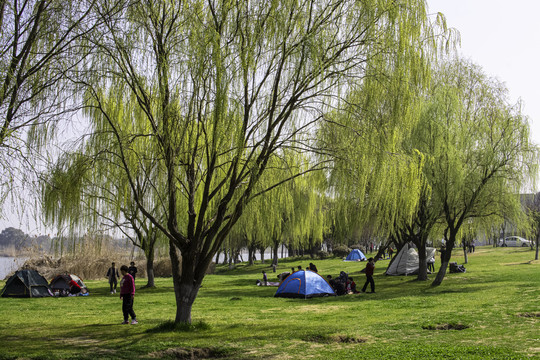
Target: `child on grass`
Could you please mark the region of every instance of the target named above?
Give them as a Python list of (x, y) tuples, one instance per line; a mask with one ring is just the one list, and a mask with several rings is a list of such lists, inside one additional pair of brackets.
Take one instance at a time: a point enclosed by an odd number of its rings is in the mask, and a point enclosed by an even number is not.
[(123, 277), (120, 283), (121, 288), (120, 293), (120, 297), (123, 301), (122, 309), (123, 311), (124, 320), (121, 324), (129, 324), (128, 318), (131, 316), (131, 324), (137, 324), (136, 315), (133, 309), (133, 303), (135, 291), (135, 285), (133, 277), (128, 273), (128, 268), (126, 265), (122, 265), (120, 269), (121, 273)]

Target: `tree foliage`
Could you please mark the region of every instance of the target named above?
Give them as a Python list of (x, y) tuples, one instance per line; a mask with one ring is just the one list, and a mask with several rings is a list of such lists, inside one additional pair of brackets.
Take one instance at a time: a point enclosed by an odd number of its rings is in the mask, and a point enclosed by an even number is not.
[(15, 196), (13, 191), (29, 182), (36, 163), (43, 158), (38, 150), (50, 141), (55, 129), (55, 124), (77, 106), (71, 99), (73, 88), (67, 78), (81, 67), (86, 55), (91, 49), (82, 38), (96, 27), (96, 19), (92, 14), (96, 2), (92, 0), (78, 2), (51, 0), (5, 0), (0, 2), (0, 146), (1, 150), (0, 161), (3, 170), (0, 179), (0, 199), (4, 200), (10, 192)]
[(512, 107), (507, 100), (506, 90), (501, 83), (486, 76), (477, 65), (461, 60), (442, 63), (430, 89), (423, 117), (426, 122), (422, 128), (425, 133), (423, 145), (427, 145), (425, 174), (432, 189), (432, 206), (440, 209), (442, 222), (447, 234), (447, 252), (433, 285), (437, 285), (442, 282), (454, 244), (459, 241), (459, 234), (467, 224), (486, 217), (505, 216), (518, 220), (522, 212), (519, 192), (523, 185), (535, 177), (538, 149), (531, 143), (527, 118), (522, 114), (518, 105)]
[[(257, 186), (261, 184), (270, 165), (291, 169), (279, 149), (289, 148), (298, 151), (314, 151), (313, 132), (322, 116), (330, 109), (342, 107), (342, 102), (359, 81), (374, 82), (390, 59), (400, 61), (402, 55), (412, 51), (425, 25), (426, 13), (423, 1), (341, 1), (322, 1), (217, 2), (213, 1), (166, 2), (132, 1), (116, 15), (103, 17), (104, 26), (98, 37), (89, 40), (100, 49), (88, 70), (92, 76), (79, 79), (86, 88), (87, 117), (92, 120), (95, 134), (111, 133), (101, 145), (120, 164), (134, 201), (141, 213), (169, 239), (174, 264), (179, 249), (182, 259), (181, 274), (174, 275), (177, 298), (177, 321), (190, 322), (192, 305), (209, 263), (249, 204), (259, 193)], [(137, 191), (140, 173), (157, 192), (150, 206)], [(141, 164), (148, 154), (155, 163), (156, 177)], [(324, 162), (312, 156), (308, 170), (321, 169)], [(98, 14), (110, 14), (112, 9), (103, 7)], [(156, 216), (152, 209), (158, 206), (163, 217)], [(418, 67), (414, 66), (417, 76), (423, 76)], [(289, 177), (298, 178), (301, 172)]]

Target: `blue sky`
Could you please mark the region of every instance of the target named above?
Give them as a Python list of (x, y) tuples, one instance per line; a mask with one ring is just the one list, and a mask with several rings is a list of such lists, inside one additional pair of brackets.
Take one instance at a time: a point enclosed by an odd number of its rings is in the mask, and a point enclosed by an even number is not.
[(509, 91), (510, 102), (515, 103), (520, 98), (523, 103), (523, 113), (529, 116), (531, 123), (532, 137), (535, 143), (540, 144), (540, 102), (538, 97), (540, 85), (540, 27), (538, 23), (538, 15), (540, 11), (540, 1), (525, 0), (427, 0), (430, 13), (442, 12), (445, 16), (449, 27), (457, 28), (461, 35), (461, 46), (459, 50), (462, 56), (471, 60), (482, 67), (486, 74), (496, 78), (505, 83)]

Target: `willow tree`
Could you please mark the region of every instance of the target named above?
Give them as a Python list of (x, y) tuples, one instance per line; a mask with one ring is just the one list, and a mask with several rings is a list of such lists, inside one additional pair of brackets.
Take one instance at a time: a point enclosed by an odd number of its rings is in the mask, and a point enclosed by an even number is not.
[[(322, 243), (323, 215), (320, 196), (324, 191), (324, 176), (322, 172), (311, 172), (307, 155), (297, 153), (285, 148), (280, 154), (279, 161), (272, 159), (269, 164), (264, 177), (260, 180), (255, 188), (257, 192), (261, 191), (261, 195), (256, 197), (247, 205), (244, 213), (230, 234), (230, 239), (236, 239), (242, 244), (247, 240), (247, 246), (250, 250), (250, 262), (252, 262), (252, 255), (254, 249), (259, 249), (261, 253), (261, 259), (264, 259), (264, 250), (270, 246), (273, 251), (273, 264), (278, 265), (279, 247), (285, 244), (289, 247), (313, 247), (318, 243)], [(272, 186), (284, 182), (279, 186)]]
[(536, 193), (533, 200), (531, 204), (529, 204), (527, 210), (529, 219), (531, 226), (534, 239), (532, 243), (532, 247), (534, 246), (536, 247), (535, 256), (535, 260), (539, 259), (540, 232), (540, 193)]
[[(53, 168), (41, 175), (42, 181), (42, 212), (47, 223), (58, 228), (59, 233), (67, 231), (71, 236), (86, 229), (93, 229), (124, 235), (135, 246), (143, 251), (146, 259), (147, 287), (154, 287), (154, 264), (156, 248), (167, 244), (159, 230), (141, 212), (133, 201), (124, 172), (120, 170), (120, 165), (107, 156), (103, 156), (102, 144), (110, 134), (102, 133), (81, 145), (81, 148), (69, 153), (64, 153), (56, 162)], [(136, 174), (138, 194), (152, 211), (157, 217), (160, 210), (153, 199), (156, 194), (154, 187), (157, 183), (149, 184), (141, 174), (147, 175), (155, 171), (155, 162), (146, 158), (130, 165)], [(139, 148), (141, 156), (146, 146)]]
[[(191, 309), (209, 264), (250, 201), (259, 194), (255, 189), (265, 174), (271, 158), (279, 163), (281, 149), (287, 147), (302, 151), (313, 151), (315, 145), (310, 139), (323, 113), (340, 104), (343, 96), (359, 81), (366, 78), (366, 65), (374, 60), (372, 77), (377, 77), (377, 61), (382, 55), (392, 59), (398, 53), (409, 51), (427, 17), (424, 1), (366, 0), (225, 2), (211, 1), (172, 2), (130, 1), (127, 10), (117, 16), (104, 16), (105, 26), (99, 37), (88, 40), (100, 48), (100, 55), (88, 66), (90, 77), (80, 81), (86, 85), (87, 116), (92, 120), (95, 133), (112, 132), (114, 145), (105, 146), (121, 163), (134, 200), (140, 210), (170, 241), (177, 309), (176, 322), (191, 322)], [(148, 142), (165, 184), (156, 198), (165, 218), (156, 217), (137, 192), (137, 186), (130, 159), (138, 157), (136, 144), (142, 139)], [(118, 114), (110, 103), (129, 103), (132, 99), (137, 105)], [(126, 123), (136, 122), (141, 130), (135, 134)], [(321, 168), (320, 164), (313, 162), (309, 170)], [(105, 7), (98, 14), (109, 13)]]
[[(81, 41), (83, 37), (93, 31), (97, 23), (95, 18), (91, 16), (96, 2), (91, 0), (78, 2), (51, 0), (1, 0), (0, 6), (0, 165), (3, 170), (0, 176), (0, 202), (10, 195), (14, 200), (19, 193), (16, 189), (33, 183), (36, 163), (47, 160), (39, 150), (45, 145), (50, 143), (56, 124), (66, 118), (70, 110), (74, 110), (76, 106), (71, 99), (72, 89), (68, 80), (69, 76), (80, 67), (86, 54), (92, 49)], [(20, 204), (25, 197), (20, 197), (15, 200)]]
[(430, 80), (432, 62), (441, 54), (452, 50), (457, 38), (457, 32), (446, 27), (444, 16), (440, 13), (433, 19), (422, 17), (413, 30), (406, 47), (403, 43), (398, 54), (390, 58), (382, 54), (366, 65), (367, 77), (349, 92), (346, 102), (339, 108), (326, 115), (320, 138), (332, 160), (332, 168), (329, 176), (332, 194), (335, 199), (334, 224), (336, 235), (344, 240), (353, 231), (367, 226), (383, 238), (388, 236), (399, 242), (401, 227), (412, 222), (414, 216), (420, 212), (422, 194), (430, 193), (422, 176), (424, 157), (420, 152), (409, 146), (410, 135), (419, 121), (423, 102), (422, 95)]
[(524, 183), (534, 177), (538, 152), (536, 147), (531, 143), (527, 118), (522, 114), (518, 105), (513, 106), (508, 103), (506, 90), (501, 83), (486, 76), (478, 66), (462, 60), (457, 60), (443, 63), (435, 75), (427, 97), (428, 102), (422, 116), (428, 120), (429, 131), (425, 141), (430, 144), (424, 172), (431, 186), (433, 203), (442, 210), (441, 218), (447, 233), (446, 252), (433, 285), (439, 285), (444, 278), (453, 247), (459, 240), (458, 236), (464, 225), (476, 218), (519, 214), (521, 210), (519, 191)]

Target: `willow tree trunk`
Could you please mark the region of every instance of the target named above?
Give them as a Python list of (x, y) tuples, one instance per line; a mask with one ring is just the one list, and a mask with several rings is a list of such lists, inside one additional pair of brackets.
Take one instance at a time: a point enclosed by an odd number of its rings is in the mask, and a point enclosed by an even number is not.
[(170, 240), (169, 245), (169, 253), (171, 261), (176, 304), (176, 310), (175, 323), (191, 323), (191, 318), (192, 306), (200, 288), (200, 281), (195, 277), (194, 266), (195, 257), (187, 255), (180, 258), (176, 247)]
[(279, 242), (274, 241), (273, 252), (273, 260), (272, 264), (277, 266), (278, 265), (279, 247)]
[(143, 287), (148, 288), (154, 288), (155, 286), (154, 265), (154, 259), (155, 257), (154, 252), (154, 248), (152, 247), (148, 252), (146, 256), (147, 258), (146, 270), (147, 272), (147, 284)]
[(225, 249), (223, 252), (223, 260), (222, 264), (224, 264), (224, 265), (228, 263), (228, 251)]
[(374, 258), (376, 261), (385, 257), (386, 247), (380, 246)]
[(248, 246), (248, 265), (254, 265), (255, 253), (255, 248), (252, 246)]
[(293, 245), (291, 244), (289, 244), (288, 249), (288, 257), (292, 257), (295, 256), (296, 252), (295, 254), (295, 249)]
[(265, 252), (265, 248), (260, 248), (259, 251), (260, 251), (261, 259), (261, 264), (264, 264), (265, 262), (264, 254)]
[(540, 232), (539, 230), (536, 240), (536, 245), (535, 260), (538, 260), (539, 258), (539, 250), (540, 236)]
[(463, 242), (462, 247), (463, 245), (464, 257), (464, 263), (467, 264), (468, 264), (468, 242)]
[(418, 273), (417, 280), (422, 281), (428, 281), (427, 267), (426, 240), (425, 242), (424, 239), (420, 240), (418, 244), (416, 244), (418, 249), (419, 263), (419, 268)]
[(234, 265), (233, 260), (235, 263), (235, 257), (234, 253), (232, 249), (229, 249), (229, 258), (228, 267), (229, 269), (233, 269), (234, 267)]
[(447, 269), (451, 258), (451, 254), (455, 243), (455, 235), (454, 233), (453, 237), (451, 233), (450, 237), (446, 243), (446, 251), (444, 252), (444, 256), (442, 256), (441, 261), (441, 265), (439, 270), (435, 279), (432, 283), (431, 286), (439, 286), (442, 282), (446, 274)]

